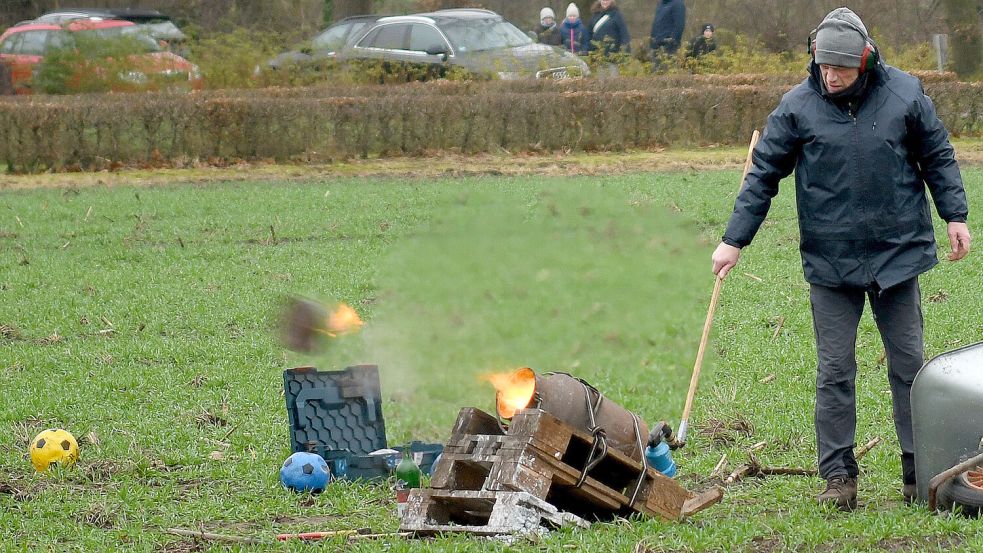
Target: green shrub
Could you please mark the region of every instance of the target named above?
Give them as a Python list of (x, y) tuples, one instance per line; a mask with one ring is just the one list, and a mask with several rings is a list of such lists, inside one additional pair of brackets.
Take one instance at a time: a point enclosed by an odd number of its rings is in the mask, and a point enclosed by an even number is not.
[(146, 75), (132, 70), (131, 56), (144, 54), (151, 50), (146, 41), (146, 37), (133, 36), (103, 37), (93, 33), (79, 32), (70, 34), (71, 41), (63, 47), (52, 50), (44, 58), (38, 69), (35, 84), (39, 91), (50, 94), (64, 94), (134, 90), (145, 84)]
[[(2, 99), (0, 103), (0, 162), (20, 171), (75, 168), (102, 169), (111, 163), (136, 164), (165, 162), (180, 166), (198, 161), (223, 162), (245, 159), (330, 160), (357, 157), (424, 154), (436, 151), (471, 153), (506, 151), (620, 150), (670, 145), (743, 144), (754, 128), (760, 128), (780, 98), (800, 76), (748, 75), (664, 75), (637, 78), (507, 81), (439, 81), (401, 85), (320, 86), (301, 89), (275, 89), (178, 95), (159, 93)], [(948, 130), (956, 135), (983, 135), (983, 84), (940, 81), (925, 83)]]
[[(296, 78), (300, 84), (306, 84), (314, 80), (300, 79), (286, 71), (278, 75), (265, 73), (258, 75), (256, 69), (265, 67), (265, 63), (277, 54), (287, 49), (290, 42), (280, 33), (239, 28), (232, 32), (200, 37), (190, 43), (189, 58), (198, 65), (202, 73), (206, 87), (214, 89), (241, 88), (252, 88), (274, 84), (291, 85)], [(287, 82), (278, 82), (280, 78)]]

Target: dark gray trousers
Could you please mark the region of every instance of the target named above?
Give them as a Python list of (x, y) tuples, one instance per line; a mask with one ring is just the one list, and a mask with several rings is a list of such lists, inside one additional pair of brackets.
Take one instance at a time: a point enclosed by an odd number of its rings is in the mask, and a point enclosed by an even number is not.
[(837, 288), (811, 285), (810, 295), (818, 357), (817, 385), (815, 415), (819, 473), (826, 479), (839, 475), (856, 477), (859, 471), (854, 454), (856, 423), (855, 379), (857, 368), (855, 351), (857, 332), (866, 297), (869, 302), (887, 354), (888, 375), (893, 401), (894, 421), (902, 452), (901, 460), (903, 483), (915, 484), (915, 476), (910, 395), (911, 384), (923, 363), (923, 322), (917, 277), (887, 289)]

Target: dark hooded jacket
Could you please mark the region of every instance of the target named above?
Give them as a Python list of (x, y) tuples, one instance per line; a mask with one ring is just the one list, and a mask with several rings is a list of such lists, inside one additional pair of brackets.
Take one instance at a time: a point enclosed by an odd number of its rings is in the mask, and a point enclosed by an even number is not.
[(650, 46), (653, 50), (662, 49), (671, 54), (676, 52), (680, 46), (685, 25), (685, 5), (683, 0), (661, 0), (657, 6), (650, 34)]
[(716, 42), (714, 38), (707, 39), (701, 33), (690, 41), (686, 56), (692, 58), (698, 58), (708, 54), (716, 50), (717, 46)]
[(589, 50), (603, 49), (605, 55), (615, 52), (629, 51), (630, 35), (624, 18), (617, 6), (613, 2), (606, 11), (599, 9), (594, 12), (591, 20), (587, 27)]
[(836, 100), (826, 93), (817, 65), (812, 63), (809, 78), (786, 94), (768, 120), (761, 140), (754, 150), (752, 165), (722, 241), (738, 248), (750, 243), (765, 218), (772, 198), (778, 193), (779, 181), (795, 170), (796, 201), (800, 232), (800, 249), (806, 281), (828, 287), (871, 287), (888, 288), (925, 272), (938, 262), (926, 184), (940, 217), (948, 222), (966, 222), (968, 207), (960, 173), (947, 132), (917, 78), (880, 62), (866, 77), (862, 94), (850, 103)]
[(588, 35), (587, 30), (582, 20), (578, 19), (574, 24), (570, 24), (569, 20), (565, 19), (559, 26), (562, 45), (565, 50), (578, 54), (583, 54), (587, 52), (588, 48), (587, 37)]
[(537, 24), (534, 30), (538, 38), (539, 43), (548, 45), (557, 46), (561, 44), (561, 37), (558, 25), (554, 23), (554, 25), (547, 27), (541, 24)]

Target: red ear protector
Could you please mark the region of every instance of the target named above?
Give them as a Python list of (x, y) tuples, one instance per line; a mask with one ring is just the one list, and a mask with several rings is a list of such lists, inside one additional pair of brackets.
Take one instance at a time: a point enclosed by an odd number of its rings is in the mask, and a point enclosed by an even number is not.
[[(864, 37), (865, 44), (864, 49), (861, 55), (860, 70), (860, 74), (873, 70), (877, 65), (879, 61), (879, 54), (876, 45), (871, 38), (859, 28), (851, 24), (847, 21), (843, 21), (862, 34)], [(809, 34), (808, 41), (808, 50), (813, 61), (815, 63), (816, 43), (816, 35), (819, 29), (818, 27)]]

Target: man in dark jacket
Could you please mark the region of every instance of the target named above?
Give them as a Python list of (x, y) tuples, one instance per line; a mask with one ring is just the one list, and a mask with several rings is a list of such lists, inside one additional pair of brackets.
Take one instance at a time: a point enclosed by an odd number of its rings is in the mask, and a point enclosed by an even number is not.
[(702, 28), (701, 35), (695, 37), (690, 41), (688, 50), (686, 56), (690, 58), (698, 58), (715, 51), (717, 47), (714, 36), (715, 29), (711, 23), (705, 23)]
[(599, 0), (592, 8), (593, 16), (588, 27), (588, 42), (590, 51), (601, 50), (605, 56), (615, 52), (629, 52), (630, 36), (626, 23), (614, 0)]
[(654, 53), (663, 52), (670, 55), (675, 53), (680, 48), (685, 22), (685, 16), (686, 8), (683, 0), (660, 0), (657, 6), (650, 34), (650, 47)]
[(810, 294), (818, 360), (815, 418), (819, 472), (828, 484), (816, 500), (848, 511), (856, 506), (858, 466), (854, 454), (856, 423), (855, 379), (857, 368), (855, 354), (857, 329), (867, 296), (886, 350), (896, 432), (900, 441), (904, 499), (911, 501), (916, 493), (910, 398), (911, 383), (923, 362), (923, 327), (918, 276), (938, 263), (926, 185), (940, 217), (946, 221), (953, 262), (969, 253), (968, 204), (949, 137), (917, 78), (881, 62), (860, 18), (844, 7), (829, 13), (816, 30), (809, 78), (785, 95), (776, 110), (769, 116), (763, 136), (753, 153), (753, 164), (721, 242), (713, 254), (713, 272), (722, 278), (738, 263), (741, 249), (749, 244), (763, 221), (781, 180), (794, 170), (802, 263)]

